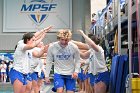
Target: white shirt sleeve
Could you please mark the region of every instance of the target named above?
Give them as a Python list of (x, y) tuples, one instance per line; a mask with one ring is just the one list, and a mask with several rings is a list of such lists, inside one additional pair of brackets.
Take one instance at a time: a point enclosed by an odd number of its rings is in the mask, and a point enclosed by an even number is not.
[(80, 72), (80, 63), (81, 65), (80, 60), (80, 54), (79, 50), (77, 46), (74, 46), (75, 50), (74, 58), (76, 63), (75, 64), (75, 72), (78, 73)]
[(46, 61), (46, 70), (45, 77), (49, 77), (50, 72), (51, 70), (53, 59), (52, 51), (52, 47), (51, 45), (48, 49)]

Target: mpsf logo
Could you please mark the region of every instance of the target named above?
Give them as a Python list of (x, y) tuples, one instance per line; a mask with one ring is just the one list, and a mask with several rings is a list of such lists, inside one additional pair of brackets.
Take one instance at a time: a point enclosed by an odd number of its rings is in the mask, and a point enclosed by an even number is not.
[(57, 4), (53, 3), (53, 0), (24, 0), (24, 3), (21, 7), (21, 11), (20, 9), (21, 13), (27, 13), (29, 17), (35, 24), (39, 26), (40, 25), (46, 20), (49, 15), (49, 13), (55, 13), (55, 9), (57, 6)]

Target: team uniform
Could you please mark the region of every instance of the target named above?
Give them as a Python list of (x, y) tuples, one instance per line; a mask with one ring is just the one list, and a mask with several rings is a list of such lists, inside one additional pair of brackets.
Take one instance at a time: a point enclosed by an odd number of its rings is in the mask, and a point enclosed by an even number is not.
[(39, 77), (38, 76), (40, 75), (38, 75), (41, 71), (41, 69), (42, 63), (40, 58), (37, 58), (32, 55), (32, 52), (36, 50), (36, 51), (40, 52), (42, 50), (40, 48), (36, 47), (30, 50), (28, 50), (28, 52), (31, 56), (30, 61), (30, 75), (32, 79), (33, 80), (37, 81)]
[(108, 70), (106, 66), (106, 64), (104, 56), (104, 51), (101, 46), (98, 45), (99, 51), (98, 52), (94, 51), (96, 50), (90, 49), (91, 53), (90, 58), (90, 67), (89, 65), (90, 72), (90, 76), (91, 80), (90, 78), (91, 82), (90, 80), (91, 85), (93, 85), (101, 81), (105, 83), (107, 87), (109, 84), (109, 80), (110, 76)]
[(52, 62), (54, 62), (54, 88), (56, 89), (61, 87), (65, 87), (64, 86), (65, 83), (66, 90), (75, 91), (75, 87), (76, 81), (77, 80), (73, 79), (71, 75), (75, 72), (79, 73), (80, 67), (80, 56), (78, 47), (71, 42), (68, 42), (68, 45), (65, 47), (61, 47), (59, 43), (60, 42), (54, 42), (49, 48), (47, 54), (47, 58), (46, 62), (47, 60), (46, 69), (46, 77), (49, 77), (50, 69), (51, 71)]
[(26, 50), (24, 52), (23, 48), (27, 45), (25, 44), (24, 44), (23, 40), (20, 40), (17, 45), (17, 47), (14, 54), (14, 60), (13, 67), (10, 71), (9, 75), (11, 80), (12, 85), (16, 79), (17, 79), (23, 83), (23, 85), (26, 85), (27, 84), (27, 80), (31, 80), (30, 76), (29, 75), (30, 69), (29, 64), (29, 60), (30, 56)]
[(94, 63), (93, 58), (93, 54), (92, 49), (88, 50), (90, 51), (90, 55), (88, 59), (89, 65), (89, 70), (88, 70), (90, 81), (90, 85), (93, 86), (94, 86), (94, 82), (95, 76), (92, 74), (93, 70), (93, 65), (94, 67), (93, 63), (94, 65), (93, 61)]
[(88, 73), (84, 73), (84, 72), (87, 68), (89, 64), (87, 63), (87, 59), (82, 59), (85, 61), (85, 65), (80, 67), (82, 68), (81, 69), (79, 75), (78, 73), (78, 77), (82, 82), (86, 80), (87, 78), (88, 80)]

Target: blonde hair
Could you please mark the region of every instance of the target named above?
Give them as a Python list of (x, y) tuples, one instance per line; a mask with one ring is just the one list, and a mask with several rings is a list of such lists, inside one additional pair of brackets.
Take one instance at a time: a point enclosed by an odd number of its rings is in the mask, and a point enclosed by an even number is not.
[(63, 38), (64, 39), (71, 39), (72, 35), (71, 31), (68, 29), (62, 29), (58, 31), (57, 35), (57, 39)]

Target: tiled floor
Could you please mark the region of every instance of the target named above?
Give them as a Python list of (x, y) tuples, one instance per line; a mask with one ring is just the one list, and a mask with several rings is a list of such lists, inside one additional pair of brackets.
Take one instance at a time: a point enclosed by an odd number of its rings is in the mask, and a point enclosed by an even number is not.
[[(12, 85), (9, 83), (0, 83), (0, 93), (14, 93), (13, 90)], [(50, 85), (43, 85), (41, 93), (53, 93), (51, 90), (53, 85), (52, 84)]]
[(0, 81), (0, 93), (13, 93), (13, 91), (12, 87), (10, 83), (1, 83)]
[[(7, 82), (9, 83), (1, 83), (0, 81), (0, 93), (14, 93), (13, 90), (11, 83)], [(48, 85), (43, 85), (41, 90), (43, 90), (39, 92), (41, 93), (55, 93), (51, 91), (51, 90), (53, 86), (52, 84)], [(79, 92), (74, 92), (77, 93)]]
[[(0, 93), (14, 93), (13, 90), (11, 83), (7, 82), (9, 83), (1, 83), (0, 81)], [(39, 92), (41, 93), (55, 93), (51, 91), (51, 90), (53, 86), (52, 84), (50, 85), (43, 85), (42, 89), (40, 90), (43, 90)], [(77, 93), (77, 92), (76, 91), (76, 93)]]

